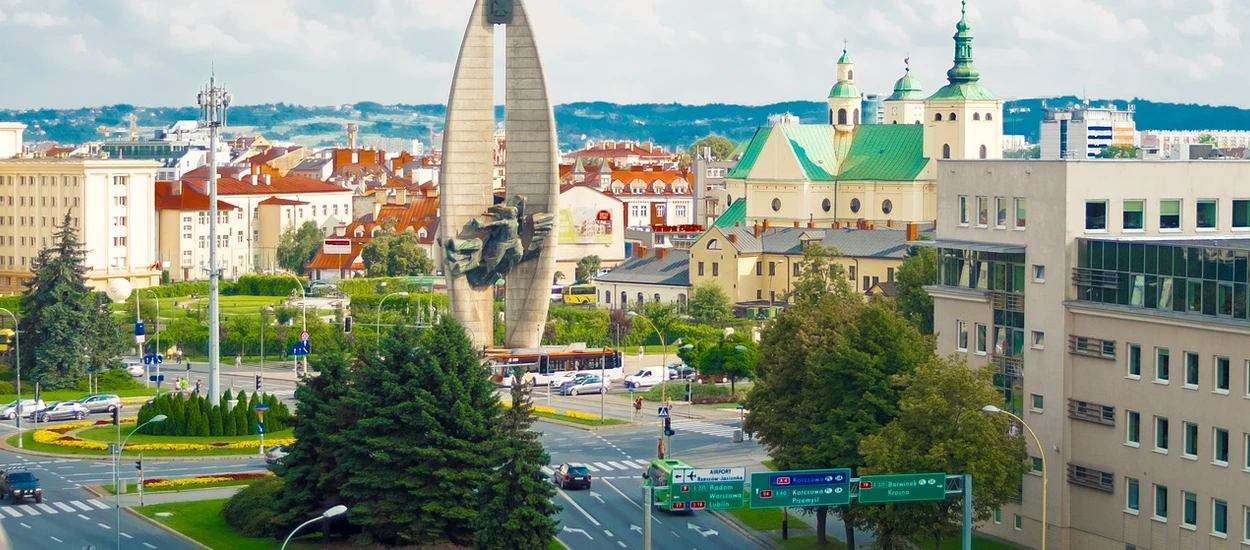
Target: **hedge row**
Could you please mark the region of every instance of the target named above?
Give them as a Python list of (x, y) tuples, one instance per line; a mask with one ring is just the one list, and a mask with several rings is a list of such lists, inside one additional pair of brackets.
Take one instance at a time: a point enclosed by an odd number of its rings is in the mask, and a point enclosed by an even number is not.
[(264, 415), (266, 433), (276, 432), (288, 429), (290, 413), (289, 408), (272, 394), (253, 393), (249, 398), (246, 392), (240, 391), (238, 403), (228, 410), (223, 407), (233, 399), (228, 390), (221, 400), (222, 405), (210, 405), (207, 399), (196, 393), (189, 394), (167, 393), (140, 408), (137, 421), (141, 426), (160, 413), (167, 416), (166, 421), (147, 424), (140, 429), (140, 433), (168, 436), (241, 436), (258, 434), (257, 423), (259, 419), (255, 407), (262, 402), (270, 406)]

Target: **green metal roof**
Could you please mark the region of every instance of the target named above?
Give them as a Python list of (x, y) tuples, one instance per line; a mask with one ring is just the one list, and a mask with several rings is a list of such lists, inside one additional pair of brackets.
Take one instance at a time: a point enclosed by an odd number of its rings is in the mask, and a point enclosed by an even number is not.
[(893, 181), (910, 181), (915, 179), (925, 167), (929, 160), (923, 156), (923, 125), (899, 124), (895, 125), (863, 125), (858, 127), (849, 152), (841, 165), (839, 180)]
[(772, 127), (759, 127), (752, 138), (748, 140), (749, 144), (744, 149), (742, 156), (726, 176), (728, 178), (746, 178), (749, 174), (754, 165), (772, 130)]
[(780, 124), (774, 127), (780, 129), (809, 181), (834, 181), (838, 163), (838, 156), (835, 149), (835, 131), (833, 126), (822, 124)]
[(848, 51), (844, 48), (841, 56), (837, 63), (840, 64), (848, 64), (853, 63), (849, 55)]
[(911, 75), (909, 68), (904, 76), (897, 81), (894, 86), (893, 94), (886, 98), (886, 101), (897, 100), (923, 100), (925, 97), (922, 92), (922, 87), (918, 79)]
[(724, 228), (730, 228), (736, 225), (745, 225), (746, 213), (746, 198), (739, 198), (730, 205), (713, 223), (713, 227)]
[(942, 99), (990, 100), (998, 100), (1000, 99), (978, 82), (973, 81), (971, 82), (951, 83), (941, 88), (928, 98), (929, 100)]
[(861, 98), (859, 90), (853, 83), (839, 81), (831, 89), (829, 96), (831, 98)]
[(724, 160), (731, 160), (739, 157), (739, 156), (744, 154), (746, 149), (751, 142), (751, 139), (745, 139), (740, 142), (730, 154), (727, 159), (721, 159)]

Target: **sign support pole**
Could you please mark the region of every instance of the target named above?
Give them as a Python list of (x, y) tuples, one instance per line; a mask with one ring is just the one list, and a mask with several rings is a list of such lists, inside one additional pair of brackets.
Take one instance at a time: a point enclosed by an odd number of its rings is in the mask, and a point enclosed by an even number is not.
[(652, 550), (651, 537), (651, 525), (653, 501), (653, 495), (654, 487), (645, 484), (644, 489), (645, 500), (643, 508), (643, 530), (642, 534), (643, 540), (643, 550)]
[(962, 550), (971, 550), (972, 546), (972, 538), (971, 534), (972, 530), (972, 517), (973, 513), (972, 504), (972, 484), (973, 482), (971, 474), (963, 474), (963, 508), (962, 531)]
[(788, 540), (788, 508), (782, 508), (782, 540)]

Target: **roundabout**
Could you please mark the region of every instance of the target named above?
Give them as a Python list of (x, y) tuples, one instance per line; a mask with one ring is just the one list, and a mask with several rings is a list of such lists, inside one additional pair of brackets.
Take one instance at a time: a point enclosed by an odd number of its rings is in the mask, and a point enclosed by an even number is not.
[[(82, 458), (91, 457), (108, 458), (112, 456), (109, 452), (110, 446), (116, 442), (119, 429), (108, 420), (94, 421), (74, 421), (42, 428), (22, 434), (24, 449), (17, 449), (17, 435), (9, 436), (6, 441), (11, 450), (18, 452), (25, 451)], [(131, 437), (131, 441), (125, 446), (123, 454), (128, 456), (142, 453), (146, 456), (157, 457), (226, 457), (255, 456), (261, 450), (261, 438), (253, 435), (232, 437), (218, 436), (199, 437), (185, 436), (161, 436), (142, 434), (129, 435), (135, 428), (136, 417), (122, 417), (121, 438)], [(292, 428), (266, 435), (263, 446), (289, 445), (293, 443)]]

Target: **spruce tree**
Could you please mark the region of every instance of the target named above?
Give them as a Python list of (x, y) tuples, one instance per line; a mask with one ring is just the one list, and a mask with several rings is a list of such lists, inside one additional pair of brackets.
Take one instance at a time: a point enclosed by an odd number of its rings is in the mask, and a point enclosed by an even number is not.
[(185, 435), (185, 428), (186, 424), (185, 413), (185, 401), (181, 398), (170, 398), (169, 405), (171, 410), (166, 421), (162, 424), (165, 424), (164, 435), (177, 436)]
[(237, 403), (232, 412), (234, 419), (236, 436), (245, 436), (250, 434), (250, 427), (248, 422), (247, 405), (247, 401), (241, 392)]
[(222, 409), (220, 405), (214, 405), (210, 407), (209, 418), (209, 436), (224, 436), (222, 418)]
[(392, 331), (384, 341), (384, 362), (373, 359), (356, 374), (348, 399), (360, 412), (354, 425), (340, 432), (348, 444), (338, 451), (338, 464), (352, 474), (344, 479), (339, 495), (352, 511), (351, 520), (371, 540), (387, 545), (424, 544), (445, 541), (463, 545), (471, 542), (477, 507), (475, 491), (486, 483), (490, 472), (499, 462), (488, 450), (495, 437), (492, 427), (498, 420), (500, 406), (487, 373), (462, 327), (448, 316), (434, 326), (421, 332), (405, 329)]
[(546, 550), (558, 532), (554, 517), (560, 510), (554, 502), (555, 487), (547, 481), (541, 470), (550, 460), (537, 434), (530, 429), (535, 419), (533, 414), (530, 385), (524, 384), (518, 372), (514, 378), (511, 393), (513, 406), (503, 411), (501, 420), (496, 426), (496, 436), (491, 453), (501, 461), (479, 493), (480, 509), (474, 522), (475, 534), (473, 548), (477, 550)]
[(220, 412), (221, 418), (221, 435), (228, 437), (232, 437), (237, 435), (237, 430), (232, 408), (226, 409), (228, 401), (223, 400), (222, 403)]
[(292, 527), (340, 502), (340, 485), (351, 472), (339, 466), (337, 458), (340, 450), (351, 442), (340, 435), (355, 423), (357, 406), (347, 398), (350, 370), (347, 356), (340, 352), (320, 356), (315, 365), (320, 374), (296, 388), (297, 414), (294, 429), (295, 443), (289, 447), (283, 462), (285, 468), (282, 495), (283, 523)]
[(73, 219), (67, 212), (62, 223), (53, 235), (53, 246), (39, 251), (31, 263), (32, 277), (24, 282), (20, 328), (29, 344), (23, 347), (22, 361), (31, 380), (41, 382), (45, 389), (72, 388), (85, 371), (86, 361), (83, 351), (87, 349), (92, 323), (87, 304), (85, 252), (73, 224)]

